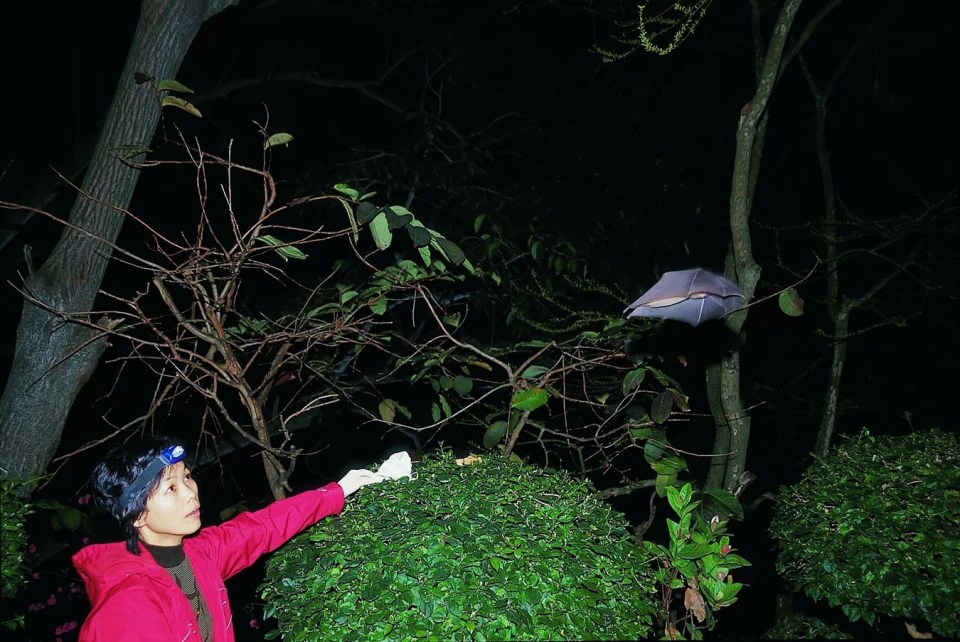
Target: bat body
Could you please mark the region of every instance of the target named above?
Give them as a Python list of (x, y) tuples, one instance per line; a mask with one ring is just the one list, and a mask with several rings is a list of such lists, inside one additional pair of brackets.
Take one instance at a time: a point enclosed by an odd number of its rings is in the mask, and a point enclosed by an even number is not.
[(745, 302), (745, 294), (737, 285), (724, 277), (700, 268), (694, 268), (685, 270), (665, 272), (657, 283), (623, 311), (627, 318), (641, 317), (677, 320), (687, 323), (695, 327), (706, 321), (721, 318), (743, 306)]

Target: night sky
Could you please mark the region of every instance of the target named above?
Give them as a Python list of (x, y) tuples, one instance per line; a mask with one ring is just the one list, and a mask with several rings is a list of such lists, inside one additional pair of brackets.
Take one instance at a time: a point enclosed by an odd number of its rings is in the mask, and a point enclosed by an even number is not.
[[(547, 234), (593, 239), (591, 274), (621, 288), (627, 304), (666, 271), (699, 265), (721, 272), (728, 241), (727, 211), (737, 118), (755, 88), (747, 2), (740, 0), (715, 1), (695, 33), (668, 57), (638, 52), (616, 63), (604, 63), (590, 49), (595, 43), (612, 49), (633, 4), (576, 2), (343, 2), (246, 0), (204, 24), (177, 77), (196, 92), (203, 121), (177, 116), (177, 124), (215, 151), (237, 137), (239, 155), (258, 153), (255, 127), (269, 109), (271, 131), (290, 131), (296, 140), (276, 158), (272, 172), (283, 180), (282, 196), (324, 190), (355, 171), (357, 161), (383, 151), (396, 158), (396, 182), (379, 185), (380, 192), (403, 201), (415, 175), (419, 190), (411, 209), (452, 238), (468, 235), (480, 189), (498, 196), (499, 212), (516, 230), (533, 221)], [(922, 212), (924, 204), (952, 197), (955, 216), (957, 178), (956, 7), (953, 3), (847, 0), (827, 19), (804, 50), (809, 67), (823, 84), (860, 36), (864, 47), (851, 61), (830, 104), (831, 155), (843, 209), (869, 222)], [(20, 202), (53, 166), (69, 171), (87, 147), (110, 100), (137, 17), (138, 2), (5, 3), (3, 8), (4, 122), (0, 199)], [(924, 246), (937, 253), (942, 287), (923, 296), (908, 278), (896, 284), (879, 309), (856, 320), (866, 327), (923, 306), (905, 327), (884, 327), (851, 343), (842, 404), (842, 430), (868, 425), (886, 433), (931, 426), (955, 429), (952, 407), (957, 364), (956, 223)], [(822, 195), (814, 148), (812, 100), (796, 61), (786, 70), (770, 104), (770, 127), (754, 211), (755, 251), (764, 271), (756, 296), (772, 294), (812, 268), (819, 251), (802, 227), (822, 212)], [(806, 365), (823, 370), (824, 342), (814, 335), (828, 323), (820, 305), (823, 280), (807, 283), (808, 314), (795, 320), (780, 314), (774, 300), (751, 311), (744, 362), (748, 402), (756, 404), (751, 467), (768, 476), (760, 490), (775, 488), (774, 471), (799, 466), (803, 421), (814, 424), (822, 374), (795, 381)], [(0, 380), (6, 375), (19, 315), (18, 295), (8, 284), (21, 271), (24, 242), (41, 262), (55, 241), (57, 226), (35, 218), (0, 253)], [(472, 162), (479, 172), (465, 180), (467, 208), (430, 184), (438, 159), (422, 146), (425, 126), (448, 143), (463, 138), (463, 162), (449, 168), (455, 178)], [(690, 358), (673, 372), (701, 404), (702, 373), (692, 332), (666, 327), (662, 334), (666, 352)], [(179, 204), (161, 180), (145, 176), (129, 209), (175, 224)], [(883, 267), (863, 261), (844, 280), (853, 293), (869, 284)], [(801, 9), (794, 32), (824, 3), (807, 1)], [(94, 381), (85, 399), (101, 399), (112, 380)], [(64, 190), (51, 209), (65, 216), (72, 201)], [(295, 72), (311, 75), (314, 84), (276, 79)], [(106, 405), (89, 402), (93, 422)], [(332, 85), (363, 83), (362, 90)]]

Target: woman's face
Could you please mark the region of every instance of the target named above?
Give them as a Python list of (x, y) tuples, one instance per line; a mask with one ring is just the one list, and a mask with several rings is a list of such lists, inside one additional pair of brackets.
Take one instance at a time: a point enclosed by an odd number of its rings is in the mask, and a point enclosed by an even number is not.
[(179, 545), (184, 537), (197, 531), (201, 525), (200, 512), (197, 485), (183, 461), (166, 467), (159, 488), (148, 498), (145, 511), (133, 525), (139, 529), (141, 539), (149, 545), (164, 546), (172, 546)]

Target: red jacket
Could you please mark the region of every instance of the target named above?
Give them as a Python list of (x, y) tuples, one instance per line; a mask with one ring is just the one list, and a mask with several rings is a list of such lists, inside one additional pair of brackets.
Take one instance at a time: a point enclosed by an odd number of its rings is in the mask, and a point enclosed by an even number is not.
[[(157, 563), (142, 546), (140, 556), (128, 552), (124, 542), (86, 546), (72, 557), (73, 562), (84, 581), (92, 609), (80, 632), (80, 642), (134, 640), (164, 642), (200, 641), (198, 624), (188, 599), (167, 571)], [(305, 528), (325, 517), (340, 512), (344, 504), (343, 490), (336, 482), (278, 501), (259, 511), (242, 513), (218, 526), (203, 528), (195, 535), (183, 539), (184, 550), (193, 568), (198, 587), (212, 615), (213, 641), (218, 642), (234, 641), (232, 615), (224, 581), (252, 564), (263, 554), (274, 550)]]

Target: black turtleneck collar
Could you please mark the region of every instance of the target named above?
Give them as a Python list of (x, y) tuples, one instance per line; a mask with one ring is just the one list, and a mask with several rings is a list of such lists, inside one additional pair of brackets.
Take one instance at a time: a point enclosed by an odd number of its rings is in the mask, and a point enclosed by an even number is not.
[(178, 545), (170, 546), (161, 546), (149, 545), (141, 540), (140, 544), (144, 546), (150, 553), (155, 560), (164, 568), (172, 568), (177, 566), (184, 560), (185, 555), (182, 543)]

